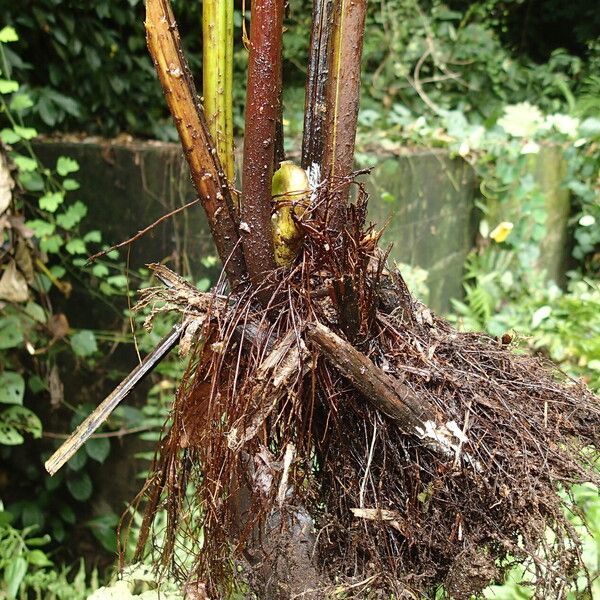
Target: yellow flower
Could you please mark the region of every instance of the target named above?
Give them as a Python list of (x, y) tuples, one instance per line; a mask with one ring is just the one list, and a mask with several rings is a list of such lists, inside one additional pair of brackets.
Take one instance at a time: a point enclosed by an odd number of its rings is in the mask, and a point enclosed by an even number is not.
[(500, 223), (491, 231), (489, 235), (491, 239), (498, 243), (504, 242), (508, 237), (512, 230), (514, 226), (511, 222), (504, 221)]

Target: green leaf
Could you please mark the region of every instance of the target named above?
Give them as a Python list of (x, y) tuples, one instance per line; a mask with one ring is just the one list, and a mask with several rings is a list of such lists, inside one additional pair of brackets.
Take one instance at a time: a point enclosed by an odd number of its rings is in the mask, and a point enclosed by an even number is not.
[(4, 581), (6, 582), (8, 598), (16, 598), (21, 583), (27, 571), (28, 564), (26, 559), (20, 556), (19, 556), (8, 562), (4, 574)]
[(92, 274), (96, 277), (105, 277), (108, 275), (109, 271), (108, 272), (108, 267), (104, 265), (94, 265), (92, 268)]
[(90, 438), (84, 447), (88, 455), (93, 459), (101, 463), (103, 463), (109, 454), (110, 452), (110, 443), (109, 439), (105, 438)]
[(44, 534), (46, 535), (31, 538), (27, 538), (26, 542), (28, 547), (31, 547), (47, 545), (51, 540), (51, 538), (48, 534)]
[(209, 290), (211, 286), (211, 282), (210, 279), (205, 277), (198, 280), (197, 284), (197, 288), (201, 291), (205, 292)]
[(16, 31), (13, 27), (9, 26), (4, 26), (0, 31), (0, 43), (7, 43), (11, 42), (18, 41), (19, 37)]
[(63, 504), (59, 509), (59, 513), (62, 520), (69, 524), (74, 524), (76, 520), (76, 516), (74, 512), (71, 507), (67, 504)]
[(29, 172), (37, 170), (38, 164), (35, 159), (21, 155), (15, 154), (11, 157), (20, 171), (25, 172)]
[(76, 117), (80, 117), (81, 115), (78, 103), (73, 99), (69, 97), (59, 93), (55, 90), (49, 89), (48, 93), (51, 98), (51, 100), (63, 110), (69, 114)]
[(40, 420), (32, 411), (24, 407), (15, 405), (3, 411), (0, 415), (0, 444), (11, 445), (17, 445), (23, 443), (23, 439), (22, 432), (27, 432), (32, 434), (35, 439), (41, 437), (42, 427)]
[(209, 268), (214, 266), (218, 264), (218, 259), (216, 255), (207, 255), (201, 259), (201, 263), (204, 267)]
[(80, 185), (77, 180), (69, 178), (63, 180), (63, 188), (67, 191), (72, 191), (76, 190), (80, 188)]
[(87, 524), (96, 538), (107, 551), (115, 553), (117, 549), (117, 540), (116, 531), (119, 521), (117, 514), (109, 513), (90, 519)]
[[(80, 201), (76, 201), (73, 205), (69, 206), (65, 212), (56, 216), (57, 224), (65, 229), (70, 230), (78, 224), (87, 213), (87, 206)], [(67, 249), (68, 251), (68, 244)]]
[(50, 253), (58, 253), (63, 244), (63, 239), (58, 235), (53, 235), (40, 241), (40, 248), (43, 252)]
[[(49, 478), (45, 478), (44, 485), (45, 489), (49, 491), (53, 491), (57, 490), (62, 483), (66, 472), (66, 470), (61, 470), (54, 476)], [(43, 459), (47, 459), (50, 455), (48, 452), (48, 455), (43, 456)]]
[(43, 324), (47, 322), (46, 314), (43, 308), (38, 304), (30, 300), (25, 307), (25, 312), (33, 319), (38, 322)]
[(540, 326), (540, 324), (552, 314), (552, 307), (547, 305), (542, 306), (536, 310), (533, 314), (531, 318), (531, 328), (535, 329)]
[(39, 199), (39, 205), (41, 209), (52, 213), (56, 211), (59, 206), (63, 203), (64, 199), (64, 192), (48, 192)]
[(3, 414), (4, 413), (0, 413), (0, 445), (12, 446), (21, 444), (24, 442), (24, 438), (18, 430), (18, 429), (8, 423), (4, 421)]
[(19, 87), (19, 83), (17, 81), (11, 80), (0, 79), (0, 94), (9, 94), (18, 91)]
[(51, 528), (52, 538), (57, 542), (62, 542), (65, 540), (66, 534), (64, 526), (60, 519), (53, 519), (51, 523)]
[(14, 520), (14, 516), (9, 512), (4, 510), (0, 510), (0, 527), (2, 527), (5, 525), (10, 524)]
[(68, 39), (64, 31), (58, 27), (54, 28), (53, 28), (52, 32), (56, 40), (63, 45), (67, 45), (68, 41)]
[(84, 235), (84, 241), (87, 242), (100, 243), (102, 240), (102, 236), (100, 231), (98, 230), (92, 230), (90, 231)]
[(89, 330), (81, 330), (71, 336), (71, 347), (76, 355), (82, 357), (87, 357), (95, 353), (98, 349), (95, 334)]
[(50, 566), (53, 564), (42, 550), (37, 549), (27, 552), (27, 559), (30, 564), (40, 567)]
[(87, 458), (88, 460), (87, 454), (82, 450), (80, 450), (69, 460), (68, 465), (69, 469), (76, 471), (80, 471), (87, 463)]
[(66, 269), (60, 265), (53, 265), (50, 269), (51, 274), (57, 279), (62, 279), (66, 274)]
[(56, 107), (53, 102), (46, 97), (42, 96), (39, 99), (36, 107), (43, 122), (48, 126), (53, 127), (57, 123), (59, 115), (58, 111)]
[(47, 389), (46, 385), (43, 379), (37, 375), (31, 375), (28, 380), (28, 386), (30, 391), (34, 394), (36, 394), (46, 389)]
[(51, 541), (51, 537), (47, 534), (46, 535), (28, 538), (27, 537), (26, 542), (28, 547), (42, 546), (46, 545)]
[(56, 168), (57, 173), (63, 177), (73, 172), (77, 172), (79, 169), (79, 165), (76, 160), (64, 156), (60, 156), (57, 161)]
[(46, 237), (53, 234), (55, 230), (55, 225), (47, 221), (39, 219), (33, 219), (35, 220), (27, 221), (25, 224), (28, 228), (33, 229), (35, 235), (39, 238)]
[(0, 350), (12, 348), (19, 346), (23, 342), (23, 338), (21, 322), (17, 317), (12, 315), (0, 319)]
[(35, 128), (27, 127), (23, 127), (16, 125), (14, 127), (14, 132), (18, 135), (25, 140), (29, 140), (34, 138), (39, 134)]
[(127, 277), (124, 275), (115, 275), (108, 278), (107, 281), (109, 284), (115, 287), (125, 289), (127, 286)]
[(21, 184), (27, 191), (34, 192), (41, 192), (44, 188), (44, 181), (41, 174), (35, 170), (30, 172), (20, 172), (18, 177)]
[(74, 498), (79, 501), (84, 501), (89, 499), (93, 490), (92, 482), (89, 476), (86, 472), (81, 472), (67, 480), (67, 487)]
[(23, 503), (22, 508), (21, 517), (24, 527), (33, 527), (37, 530), (41, 529), (44, 525), (44, 516), (38, 504), (34, 501), (27, 501)]
[(6, 144), (16, 144), (21, 138), (13, 129), (5, 128), (0, 131), (0, 139)]
[(6, 371), (0, 375), (0, 403), (7, 404), (22, 404), (25, 388), (25, 383), (23, 378), (19, 373), (8, 371)]
[(72, 255), (79, 254), (86, 254), (87, 252), (86, 246), (84, 241), (80, 238), (75, 238), (71, 240), (66, 244), (66, 249), (68, 253)]
[(28, 109), (34, 106), (34, 102), (28, 94), (22, 93), (13, 95), (11, 99), (9, 107), (11, 111), (18, 112)]
[(42, 431), (42, 425), (40, 420), (34, 412), (29, 409), (22, 406), (13, 406), (4, 411), (3, 415), (10, 420), (13, 425), (21, 430), (31, 434), (36, 439), (41, 437)]
[(109, 270), (105, 265), (101, 264), (95, 264), (92, 268), (92, 274), (97, 277), (101, 278), (106, 276), (109, 272)]

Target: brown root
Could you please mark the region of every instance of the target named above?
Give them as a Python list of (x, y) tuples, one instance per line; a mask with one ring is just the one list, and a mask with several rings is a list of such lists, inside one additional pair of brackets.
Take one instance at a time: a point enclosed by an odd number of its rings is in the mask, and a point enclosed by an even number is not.
[[(597, 398), (581, 383), (569, 380), (540, 359), (514, 353), (510, 346), (486, 335), (459, 332), (411, 297), (399, 273), (386, 270), (385, 255), (376, 247), (380, 235), (365, 224), (366, 195), (360, 186), (342, 235), (328, 227), (328, 199), (332, 185), (314, 201), (324, 208), (302, 222), (305, 249), (291, 269), (278, 269), (265, 285), (275, 289), (271, 304), (263, 309), (256, 300), (257, 289), (227, 298), (199, 292), (176, 282), (169, 290), (151, 290), (145, 301), (161, 300), (196, 322), (195, 350), (173, 405), (172, 419), (151, 476), (160, 486), (148, 485), (147, 524), (162, 507), (169, 515), (165, 540), (158, 549), (162, 563), (186, 580), (205, 581), (212, 596), (221, 597), (240, 576), (252, 586), (261, 569), (278, 573), (271, 560), (291, 538), (307, 545), (307, 555), (321, 571), (320, 583), (304, 581), (307, 591), (313, 584), (323, 586), (312, 597), (327, 597), (327, 586), (345, 586), (347, 597), (367, 598), (373, 589), (400, 596), (428, 593), (441, 582), (457, 600), (478, 593), (516, 561), (531, 565), (537, 597), (554, 598), (582, 567), (579, 541), (567, 517), (569, 486), (577, 482), (600, 482), (594, 463), (600, 444), (600, 407)], [(301, 583), (280, 583), (266, 597), (293, 597)], [(339, 356), (313, 334), (318, 330), (332, 333)], [(387, 410), (378, 401), (381, 393), (411, 414)], [(367, 377), (375, 377), (383, 387), (367, 386)]]

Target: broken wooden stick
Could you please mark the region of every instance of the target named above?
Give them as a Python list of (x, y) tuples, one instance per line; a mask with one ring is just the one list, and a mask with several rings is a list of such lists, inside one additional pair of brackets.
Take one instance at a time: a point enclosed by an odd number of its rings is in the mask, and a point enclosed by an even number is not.
[(169, 0), (146, 0), (146, 19), (145, 23), (148, 48), (153, 61), (168, 105), (179, 134), (194, 185), (198, 193), (205, 212), (218, 253), (232, 287), (236, 287), (246, 275), (245, 263), (239, 239), (237, 220), (229, 185), (208, 128), (197, 94), (194, 83), (182, 50), (178, 31)]
[(342, 375), (350, 380), (356, 388), (372, 406), (396, 422), (404, 433), (419, 438), (423, 444), (438, 454), (454, 458), (456, 462), (463, 461), (478, 471), (482, 468), (478, 460), (463, 450), (463, 445), (470, 441), (453, 420), (438, 425), (435, 416), (435, 410), (427, 400), (416, 395), (410, 387), (401, 381), (390, 376), (374, 364), (370, 359), (324, 325), (317, 323), (307, 325), (307, 338), (312, 341), (327, 359)]
[[(142, 361), (98, 406), (75, 430), (45, 463), (46, 469), (52, 476), (62, 467), (106, 420), (123, 399), (146, 377), (180, 340), (186, 329), (188, 321), (174, 327)], [(181, 302), (193, 308), (191, 314), (208, 314), (213, 306), (226, 311), (228, 307), (225, 297), (199, 291), (191, 284), (163, 265), (151, 263), (150, 267), (172, 296), (172, 300)], [(292, 337), (288, 336), (279, 343), (279, 351), (269, 355), (271, 360), (266, 360), (264, 374), (270, 373), (269, 385), (273, 384), (276, 388), (285, 386), (294, 372), (294, 367), (300, 363), (297, 346), (292, 344)], [(265, 344), (268, 350), (272, 350), (273, 341), (266, 337), (259, 323), (249, 318), (246, 323), (237, 327), (235, 331), (236, 335), (246, 343), (252, 345)], [(281, 373), (274, 372), (279, 365), (283, 365)], [(282, 373), (288, 373), (284, 378)]]
[(393, 378), (380, 369), (367, 357), (346, 341), (321, 323), (311, 324), (307, 329), (307, 336), (339, 371), (343, 375), (352, 381), (355, 386), (373, 406), (397, 422), (407, 434), (414, 434), (417, 427), (424, 427), (424, 423), (433, 418), (433, 410), (405, 384)]
[(45, 463), (45, 467), (50, 475), (54, 475), (77, 451), (106, 420), (123, 399), (145, 378), (179, 341), (183, 329), (182, 325), (176, 325), (142, 361), (98, 406), (76, 429)]

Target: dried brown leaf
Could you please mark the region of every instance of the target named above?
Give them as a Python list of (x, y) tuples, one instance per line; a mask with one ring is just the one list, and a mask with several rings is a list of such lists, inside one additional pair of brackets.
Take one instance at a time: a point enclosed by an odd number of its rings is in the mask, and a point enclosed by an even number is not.
[(64, 397), (64, 387), (60, 377), (58, 367), (54, 364), (48, 375), (48, 387), (50, 395), (50, 400), (52, 408), (58, 408), (62, 402)]
[(26, 302), (29, 297), (27, 281), (23, 274), (18, 270), (16, 262), (11, 260), (0, 278), (0, 299), (5, 301), (17, 303)]
[(48, 328), (54, 339), (61, 339), (65, 337), (69, 334), (70, 330), (70, 326), (67, 317), (62, 313), (58, 313), (51, 316), (48, 322)]
[(12, 191), (14, 187), (14, 181), (10, 173), (10, 170), (7, 159), (4, 153), (0, 151), (0, 214), (4, 213), (9, 207), (12, 197)]
[(31, 251), (24, 239), (20, 238), (18, 241), (16, 246), (15, 257), (16, 264), (28, 283), (32, 283), (34, 279), (34, 269)]

